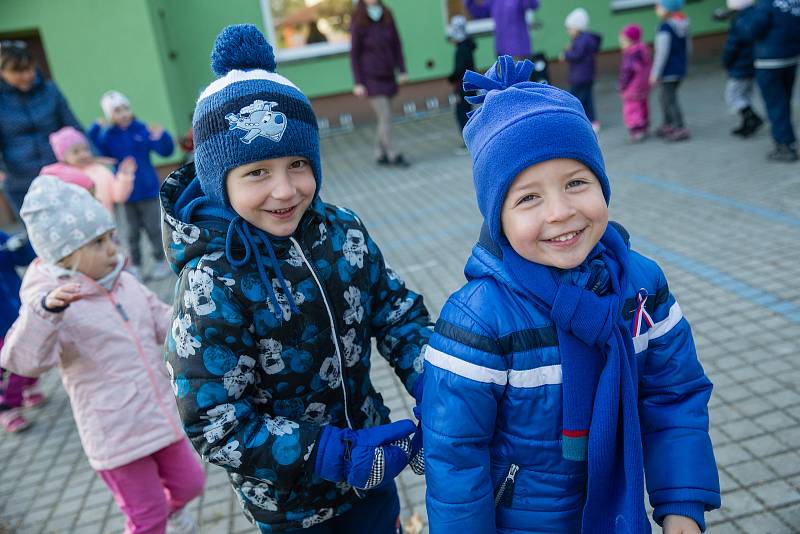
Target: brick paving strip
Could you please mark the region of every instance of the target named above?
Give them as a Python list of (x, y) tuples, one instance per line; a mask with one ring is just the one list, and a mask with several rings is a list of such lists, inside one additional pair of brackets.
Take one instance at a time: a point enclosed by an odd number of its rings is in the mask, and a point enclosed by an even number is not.
[[(688, 142), (669, 146), (654, 138), (638, 146), (627, 146), (612, 79), (600, 80), (596, 97), (604, 129), (600, 135), (613, 188), (611, 217), (629, 228), (635, 248), (660, 262), (693, 329), (701, 361), (715, 385), (711, 406), (712, 433), (723, 492), (723, 509), (707, 515), (710, 533), (800, 533), (800, 283), (800, 165), (767, 164), (763, 158), (771, 143), (766, 130), (747, 142), (728, 135), (737, 118), (726, 114), (722, 100), (724, 73), (711, 65), (697, 67), (682, 89), (681, 96), (693, 138)], [(376, 168), (371, 161), (373, 129), (367, 128), (323, 139), (324, 199), (350, 207), (359, 214), (395, 270), (424, 297), (435, 318), (449, 294), (463, 283), (463, 265), (481, 225), (472, 190), (469, 157), (457, 154), (458, 136), (452, 115), (442, 114), (397, 126), (397, 142), (413, 165), (406, 170)], [(82, 452), (66, 398), (55, 371), (42, 380), (52, 402), (30, 414), (36, 424), (24, 434), (0, 438), (0, 533), (120, 533), (124, 521), (107, 489), (90, 468)], [(206, 493), (189, 506), (205, 534), (256, 532), (243, 517), (222, 469), (209, 466)], [(375, 350), (373, 380), (396, 418), (410, 417), (411, 401)], [(406, 470), (398, 479), (404, 519), (417, 512), (424, 520), (425, 480)], [(152, 286), (164, 299), (171, 299), (172, 279)], [(660, 117), (655, 105), (650, 115)]]

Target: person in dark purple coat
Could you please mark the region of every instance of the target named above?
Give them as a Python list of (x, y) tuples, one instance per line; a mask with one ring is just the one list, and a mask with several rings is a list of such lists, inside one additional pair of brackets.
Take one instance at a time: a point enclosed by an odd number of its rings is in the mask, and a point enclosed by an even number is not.
[(571, 39), (571, 43), (562, 56), (569, 64), (569, 76), (570, 92), (579, 99), (596, 133), (599, 131), (600, 125), (596, 119), (593, 101), (593, 86), (595, 75), (595, 57), (600, 48), (601, 36), (589, 31), (589, 16), (586, 10), (582, 8), (576, 8), (566, 17), (565, 24)]
[(392, 143), (391, 128), (391, 101), (398, 91), (398, 76), (401, 84), (407, 80), (406, 68), (399, 35), (391, 11), (379, 0), (359, 0), (353, 12), (351, 34), (351, 63), (355, 85), (352, 92), (360, 98), (367, 97), (377, 117), (378, 129), (378, 142), (375, 155), (377, 164), (385, 165), (408, 166), (407, 162), (402, 154), (396, 151)]

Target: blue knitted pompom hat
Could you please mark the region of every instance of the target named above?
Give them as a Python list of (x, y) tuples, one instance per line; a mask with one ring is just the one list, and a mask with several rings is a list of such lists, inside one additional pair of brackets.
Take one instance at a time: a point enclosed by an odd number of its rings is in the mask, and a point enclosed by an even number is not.
[(468, 70), (464, 78), (464, 90), (478, 90), (478, 96), (467, 98), (472, 104), (483, 104), (472, 112), (463, 132), (464, 139), (473, 159), (473, 178), (479, 208), (494, 242), (499, 244), (502, 233), (500, 214), (507, 191), (518, 174), (528, 167), (551, 159), (564, 158), (574, 159), (586, 165), (599, 179), (607, 204), (611, 193), (602, 155), (596, 136), (580, 102), (569, 93), (549, 85), (528, 81), (534, 65), (528, 60), (515, 63), (512, 56), (500, 56), (484, 76)]
[(658, 3), (666, 10), (670, 12), (677, 12), (681, 10), (684, 6), (684, 0), (658, 0)]
[(275, 72), (276, 66), (273, 50), (260, 31), (251, 23), (225, 27), (217, 38), (211, 56), (211, 66), (218, 78), (207, 87), (198, 98), (192, 122), (195, 150), (195, 164), (201, 187), (210, 202), (221, 207), (230, 207), (226, 194), (225, 177), (230, 169), (256, 161), (289, 156), (303, 156), (309, 160), (317, 183), (316, 193), (320, 191), (322, 178), (319, 149), (319, 136), (316, 118), (308, 98), (289, 80)]

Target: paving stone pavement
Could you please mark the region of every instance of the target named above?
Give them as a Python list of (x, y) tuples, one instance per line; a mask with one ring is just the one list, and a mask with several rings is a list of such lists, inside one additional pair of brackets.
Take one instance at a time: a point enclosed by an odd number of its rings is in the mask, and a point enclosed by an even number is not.
[[(771, 143), (765, 130), (749, 141), (734, 139), (728, 133), (736, 119), (726, 113), (722, 99), (724, 73), (713, 65), (697, 66), (680, 92), (693, 140), (671, 146), (653, 138), (638, 146), (627, 145), (612, 79), (600, 80), (596, 97), (604, 128), (600, 135), (613, 187), (611, 216), (630, 230), (634, 247), (660, 262), (693, 329), (701, 361), (715, 385), (711, 406), (711, 427), (723, 495), (723, 508), (708, 515), (710, 533), (800, 533), (800, 283), (800, 165), (768, 164), (763, 158)], [(374, 130), (367, 128), (323, 139), (324, 199), (356, 209), (395, 270), (416, 290), (423, 294), (435, 318), (449, 294), (463, 284), (463, 265), (481, 225), (472, 190), (469, 157), (456, 153), (459, 139), (453, 117), (443, 113), (397, 126), (397, 142), (413, 165), (407, 170), (376, 168), (371, 161)], [(36, 425), (22, 435), (0, 437), (0, 525), (18, 533), (113, 533), (122, 531), (123, 519), (105, 486), (89, 467), (81, 449), (67, 400), (54, 371), (42, 380), (52, 402), (30, 414)], [(252, 533), (256, 531), (244, 518), (221, 469), (209, 466), (206, 493), (190, 506), (204, 533)], [(410, 399), (376, 351), (372, 378), (396, 418), (410, 417)], [(424, 480), (407, 470), (398, 478), (404, 518), (415, 512), (424, 517)], [(173, 279), (151, 284), (164, 299), (171, 299)]]

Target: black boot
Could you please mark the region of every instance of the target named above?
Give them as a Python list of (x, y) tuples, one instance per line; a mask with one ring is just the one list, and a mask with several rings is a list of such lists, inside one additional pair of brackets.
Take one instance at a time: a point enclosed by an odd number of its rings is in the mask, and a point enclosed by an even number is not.
[(743, 132), (746, 132), (747, 118), (748, 116), (746, 111), (751, 109), (749, 107), (739, 111), (741, 118), (741, 122), (739, 126), (731, 131), (730, 133), (735, 136), (743, 136)]
[(755, 113), (749, 106), (743, 110), (744, 123), (742, 131), (738, 135), (745, 138), (752, 136), (763, 124), (763, 121), (760, 116)]

